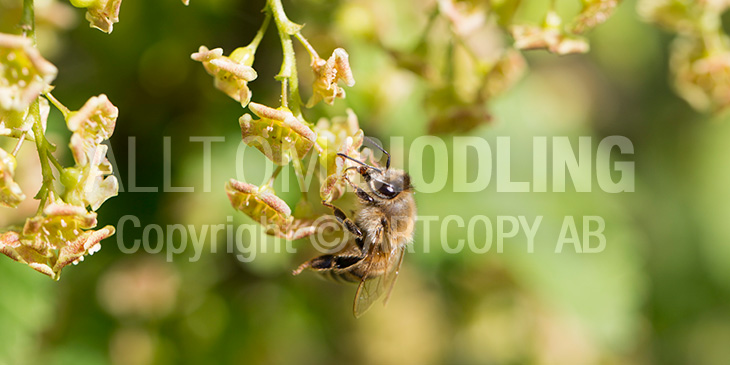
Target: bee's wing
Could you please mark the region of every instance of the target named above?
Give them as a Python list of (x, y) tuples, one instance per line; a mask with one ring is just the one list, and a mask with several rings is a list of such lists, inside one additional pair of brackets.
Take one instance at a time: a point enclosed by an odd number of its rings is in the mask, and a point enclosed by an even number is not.
[(384, 286), (387, 291), (386, 295), (383, 301), (383, 305), (386, 305), (391, 293), (397, 278), (401, 266), (403, 261), (404, 254), (406, 250), (406, 246), (402, 246), (404, 247), (399, 248), (397, 254), (396, 252), (397, 257), (395, 258), (397, 262), (391, 269), (384, 279), (385, 281)]
[[(368, 310), (383, 294), (388, 293), (384, 302), (386, 302), (398, 275), (399, 268), (402, 262), (405, 247), (397, 249), (393, 256), (388, 259), (392, 261), (388, 266), (388, 271), (382, 275), (371, 279), (365, 278), (361, 282), (358, 287), (355, 297), (353, 312), (357, 319)], [(374, 261), (372, 261), (367, 265), (372, 265)], [(365, 272), (370, 272), (370, 268)]]

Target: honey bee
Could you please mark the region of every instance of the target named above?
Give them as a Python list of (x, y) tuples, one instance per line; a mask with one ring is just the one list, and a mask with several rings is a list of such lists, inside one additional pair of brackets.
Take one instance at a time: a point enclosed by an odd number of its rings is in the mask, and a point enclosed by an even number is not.
[[(308, 268), (336, 281), (359, 283), (354, 300), (353, 311), (355, 317), (359, 317), (364, 313), (384, 294), (386, 303), (397, 277), (403, 258), (407, 243), (412, 242), (416, 216), (416, 208), (410, 176), (406, 171), (390, 168), (390, 155), (379, 146), (375, 144), (388, 158), (384, 170), (377, 166), (372, 166), (339, 152), (337, 156), (357, 164), (345, 169), (343, 178), (354, 190), (359, 202), (354, 221), (346, 216), (342, 210), (323, 200), (323, 205), (333, 209), (334, 216), (352, 236), (341, 250), (335, 253), (316, 257), (300, 265), (292, 274), (297, 275)], [(347, 173), (353, 170), (357, 171), (366, 184), (367, 191), (351, 181)]]

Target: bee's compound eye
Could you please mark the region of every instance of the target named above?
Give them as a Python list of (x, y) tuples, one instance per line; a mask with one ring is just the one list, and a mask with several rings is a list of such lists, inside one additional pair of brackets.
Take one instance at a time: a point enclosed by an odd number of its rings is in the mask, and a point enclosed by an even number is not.
[(393, 185), (387, 183), (376, 181), (374, 185), (377, 189), (377, 192), (385, 198), (390, 199), (391, 199), (398, 195), (399, 192), (393, 187)]

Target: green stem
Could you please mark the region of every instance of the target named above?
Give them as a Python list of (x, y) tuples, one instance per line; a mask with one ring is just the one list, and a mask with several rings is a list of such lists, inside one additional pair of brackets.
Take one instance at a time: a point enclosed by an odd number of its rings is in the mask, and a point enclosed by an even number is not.
[(281, 166), (277, 166), (269, 180), (266, 185), (267, 186), (271, 188), (273, 185), (280, 172), (282, 171), (283, 167)]
[(249, 44), (247, 47), (254, 53), (259, 45), (267, 29), (271, 19), (271, 13), (266, 11), (264, 20), (253, 40)]
[[(37, 98), (30, 104), (28, 116), (33, 121), (32, 125), (32, 129), (38, 153), (42, 171), (43, 183), (40, 190), (36, 196), (40, 201), (37, 214), (41, 213), (50, 194), (55, 193), (53, 190), (53, 173), (50, 166), (48, 157), (51, 152), (49, 149), (50, 145), (45, 138), (40, 113), (40, 99)], [(36, 44), (35, 25), (34, 4), (34, 0), (23, 0), (23, 8), (20, 26), (25, 36), (32, 40), (34, 47)]]
[(298, 33), (301, 27), (288, 19), (284, 11), (280, 0), (267, 0), (267, 7), (271, 14), (277, 27), (282, 46), (283, 60), (279, 74), (275, 78), (282, 82), (282, 105), (288, 107), (296, 117), (301, 117), (301, 102), (299, 92), (295, 53), (293, 47), (293, 43), (290, 36)]
[(302, 160), (305, 156), (300, 156), (302, 157), (292, 159), (293, 164), (295, 173), (302, 192), (302, 199), (307, 202), (308, 198), (306, 192), (308, 187), (305, 187), (304, 173), (302, 164)]
[(26, 134), (24, 131), (19, 138), (16, 144), (11, 153), (13, 156), (17, 156), (17, 154), (25, 139), (26, 135)]
[(48, 197), (49, 193), (53, 192), (53, 172), (52, 172), (48, 157), (52, 152), (48, 149), (49, 145), (45, 137), (40, 116), (39, 99), (37, 99), (31, 104), (30, 109), (29, 118), (33, 118), (33, 123), (32, 128), (41, 166), (43, 181), (41, 188), (36, 196), (40, 201), (38, 213), (42, 212), (42, 210)]
[(316, 51), (308, 41), (301, 33), (302, 32), (296, 32), (295, 36), (308, 52), (312, 61), (313, 61), (320, 58), (317, 52)]
[(23, 8), (20, 26), (23, 31), (23, 35), (31, 39), (34, 45), (36, 44), (35, 29), (34, 3), (34, 0), (23, 0)]
[(67, 120), (71, 111), (64, 105), (57, 100), (51, 93), (52, 92), (48, 92), (43, 95), (58, 109), (58, 110), (62, 112), (63, 117)]
[(62, 172), (64, 168), (60, 163), (50, 151), (47, 151), (47, 154), (48, 158), (54, 166), (58, 171), (60, 173)]

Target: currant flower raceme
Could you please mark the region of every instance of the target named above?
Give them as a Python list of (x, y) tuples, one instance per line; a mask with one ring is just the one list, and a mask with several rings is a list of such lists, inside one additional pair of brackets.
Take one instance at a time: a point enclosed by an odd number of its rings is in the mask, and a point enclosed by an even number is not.
[(8, 231), (0, 234), (0, 252), (17, 261), (28, 265), (34, 269), (56, 280), (60, 279), (60, 272), (65, 266), (82, 261), (85, 255), (96, 253), (101, 247), (99, 242), (115, 233), (114, 227), (106, 226), (96, 231), (90, 229), (96, 226), (96, 212), (87, 212), (85, 208), (71, 205), (60, 202), (54, 202), (46, 206), (43, 211), (43, 215), (27, 219), (21, 231)]
[(678, 95), (684, 99), (697, 111), (717, 113), (727, 110), (730, 105), (730, 39), (722, 27), (722, 15), (730, 6), (730, 1), (724, 0), (685, 2), (674, 0), (642, 0), (637, 5), (638, 12), (644, 19), (677, 34), (671, 49), (670, 66), (674, 79), (674, 87)]
[(0, 205), (14, 208), (26, 198), (19, 185), (14, 181), (14, 177), (16, 165), (15, 157), (4, 150), (0, 147)]
[(694, 108), (701, 111), (720, 112), (730, 107), (730, 48), (726, 45), (710, 51), (706, 49), (702, 43), (688, 39), (680, 38), (675, 41), (670, 59), (670, 67), (675, 77), (674, 84), (676, 92)]
[(330, 58), (326, 61), (318, 57), (314, 57), (311, 64), (315, 77), (313, 85), (313, 93), (306, 107), (311, 107), (323, 100), (325, 103), (333, 105), (335, 98), (345, 98), (345, 91), (337, 84), (339, 80), (344, 81), (345, 85), (350, 87), (354, 86), (355, 82), (349, 63), (349, 56), (345, 50), (341, 48), (337, 48), (333, 52)]
[(580, 34), (597, 26), (605, 22), (610, 17), (620, 1), (618, 0), (583, 0), (583, 8), (576, 18), (573, 25), (571, 32), (575, 34)]
[(210, 50), (206, 46), (201, 46), (198, 52), (191, 55), (192, 60), (201, 62), (208, 73), (215, 78), (214, 83), (215, 87), (222, 91), (229, 96), (240, 103), (243, 107), (247, 106), (251, 98), (251, 93), (247, 83), (257, 78), (257, 73), (251, 66), (253, 62), (253, 52), (247, 47), (241, 47), (233, 51), (230, 56), (223, 56), (223, 51), (220, 47)]
[(9, 111), (24, 112), (30, 105), (47, 88), (57, 75), (57, 68), (41, 56), (38, 50), (34, 48), (30, 39), (25, 37), (0, 33), (0, 117)]
[(589, 46), (586, 40), (563, 31), (562, 26), (562, 21), (558, 14), (551, 10), (546, 16), (543, 26), (523, 25), (516, 25), (511, 28), (512, 35), (515, 40), (514, 44), (515, 48), (523, 50), (540, 49), (546, 49), (552, 53), (562, 55), (576, 53), (585, 53), (589, 51)]

